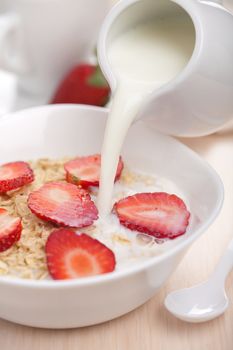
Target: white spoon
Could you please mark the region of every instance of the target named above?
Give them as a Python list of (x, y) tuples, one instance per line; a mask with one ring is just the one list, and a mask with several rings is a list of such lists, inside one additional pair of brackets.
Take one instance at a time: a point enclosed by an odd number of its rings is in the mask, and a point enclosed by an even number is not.
[(228, 306), (228, 299), (225, 290), (225, 281), (228, 274), (233, 267), (233, 240), (232, 240), (225, 253), (220, 260), (214, 272), (207, 281), (195, 286), (172, 292), (165, 298), (165, 306), (169, 312), (170, 312), (179, 319), (189, 322), (204, 322), (215, 318), (224, 313)]

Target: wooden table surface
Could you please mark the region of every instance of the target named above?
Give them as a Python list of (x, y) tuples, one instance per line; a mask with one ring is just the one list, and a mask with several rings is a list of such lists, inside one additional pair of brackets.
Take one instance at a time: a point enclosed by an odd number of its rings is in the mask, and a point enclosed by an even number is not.
[[(233, 272), (229, 276), (226, 287), (230, 302), (229, 308), (224, 315), (217, 319), (203, 324), (190, 324), (177, 320), (166, 311), (163, 305), (164, 297), (172, 290), (185, 287), (201, 281), (208, 277), (233, 235), (233, 132), (222, 134), (217, 134), (202, 138), (181, 140), (196, 151), (212, 165), (222, 178), (225, 188), (225, 202), (220, 215), (212, 226), (191, 248), (173, 275), (167, 283), (154, 298), (136, 310), (118, 319), (96, 326), (79, 329), (60, 331), (36, 329), (17, 325), (0, 319), (0, 350), (104, 350), (228, 350), (233, 350)], [(232, 0), (228, 0), (228, 4), (233, 4)]]

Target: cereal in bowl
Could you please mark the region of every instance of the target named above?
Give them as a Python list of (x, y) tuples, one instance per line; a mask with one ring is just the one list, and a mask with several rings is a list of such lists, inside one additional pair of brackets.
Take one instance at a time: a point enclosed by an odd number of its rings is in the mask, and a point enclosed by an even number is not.
[(68, 279), (86, 277), (110, 272), (126, 268), (161, 253), (164, 249), (163, 241), (168, 242), (185, 233), (189, 222), (190, 214), (174, 185), (166, 180), (129, 170), (120, 157), (115, 180), (115, 184), (112, 207), (112, 213), (106, 218), (98, 217), (97, 201), (100, 167), (100, 154), (90, 156), (78, 157), (74, 159), (67, 158), (55, 160), (51, 159), (41, 159), (30, 162), (13, 162), (0, 166), (0, 275), (30, 279)]

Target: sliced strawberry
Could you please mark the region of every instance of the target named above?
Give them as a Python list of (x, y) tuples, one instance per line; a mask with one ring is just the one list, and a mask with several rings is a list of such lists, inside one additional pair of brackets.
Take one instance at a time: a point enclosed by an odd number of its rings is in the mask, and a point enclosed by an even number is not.
[(45, 248), (47, 259), (47, 264), (49, 272), (53, 279), (70, 279), (90, 276), (112, 272), (115, 268), (115, 257), (113, 252), (103, 244), (97, 240), (92, 238), (85, 234), (77, 235), (74, 231), (67, 229), (59, 229), (52, 232), (48, 238)]
[[(99, 186), (100, 171), (101, 163), (101, 158), (100, 154), (96, 154), (90, 156), (82, 157), (78, 157), (75, 159), (70, 161), (65, 164), (66, 178), (68, 182), (84, 187), (95, 186)], [(116, 176), (114, 181), (116, 181), (120, 178), (123, 168), (123, 162), (121, 156), (119, 160)]]
[(50, 221), (61, 225), (80, 228), (81, 227), (92, 225), (93, 221), (98, 218), (98, 211), (88, 192), (75, 186), (76, 185), (60, 182), (51, 182), (44, 185), (38, 190), (31, 193), (28, 198), (28, 206), (33, 213), (40, 218), (46, 221)]
[(76, 66), (71, 70), (60, 84), (57, 89), (50, 103), (73, 103), (93, 105), (100, 106), (104, 106), (107, 102), (109, 98), (110, 92), (110, 88), (101, 71), (99, 66), (92, 65), (84, 63)]
[(2, 252), (8, 249), (16, 242), (20, 239), (22, 229), (21, 220), (20, 218), (14, 217), (10, 215), (9, 214), (6, 209), (0, 208), (0, 252)]
[(120, 200), (114, 207), (121, 224), (130, 229), (149, 234), (159, 239), (170, 238), (168, 239), (173, 239), (185, 233), (189, 220), (190, 214), (187, 209), (185, 204), (179, 197), (162, 192), (156, 193), (139, 193)]
[(29, 165), (25, 162), (21, 161), (16, 161), (18, 162), (13, 162), (5, 164), (1, 166), (0, 167), (0, 193), (4, 193), (21, 187), (32, 182), (34, 179), (34, 175), (32, 170)]

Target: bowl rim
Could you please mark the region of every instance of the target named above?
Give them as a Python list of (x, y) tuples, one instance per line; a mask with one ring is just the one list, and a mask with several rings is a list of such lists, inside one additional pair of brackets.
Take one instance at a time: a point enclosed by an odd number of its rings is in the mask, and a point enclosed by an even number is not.
[[(167, 259), (179, 253), (190, 246), (194, 241), (204, 233), (217, 217), (222, 207), (224, 199), (224, 187), (221, 178), (213, 168), (202, 158), (198, 154), (178, 140), (174, 139), (171, 135), (163, 135), (181, 145), (185, 152), (189, 152), (190, 156), (201, 162), (203, 166), (207, 168), (209, 172), (212, 176), (216, 184), (216, 188), (218, 192), (218, 200), (212, 213), (203, 225), (190, 235), (184, 236), (180, 242), (178, 237), (176, 244), (160, 254), (153, 257), (150, 257), (136, 266), (128, 267), (125, 270), (115, 271), (101, 275), (86, 277), (82, 279), (60, 280), (41, 280), (23, 279), (18, 277), (0, 276), (0, 285), (7, 285), (21, 287), (27, 287), (39, 289), (58, 289), (77, 287), (82, 287), (110, 282), (129, 277), (148, 269), (152, 266), (163, 262)], [(23, 116), (36, 110), (40, 110), (43, 114), (44, 110), (76, 110), (86, 110), (99, 113), (106, 116), (109, 110), (106, 108), (86, 105), (68, 104), (57, 104), (53, 105), (44, 105), (25, 109), (4, 115), (0, 117), (0, 126), (3, 123), (19, 117), (19, 115)], [(162, 134), (158, 131), (159, 134)]]

